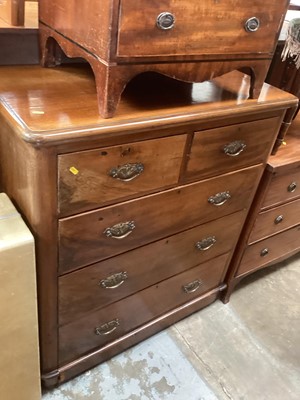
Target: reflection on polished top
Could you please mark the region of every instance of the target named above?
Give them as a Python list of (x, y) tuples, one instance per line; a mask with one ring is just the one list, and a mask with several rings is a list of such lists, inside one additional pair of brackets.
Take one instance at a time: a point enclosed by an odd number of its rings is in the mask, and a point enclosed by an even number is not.
[(280, 109), (287, 106), (294, 106), (297, 102), (297, 98), (265, 83), (259, 99), (246, 99), (249, 87), (249, 77), (239, 72), (235, 71), (206, 82), (195, 84), (179, 82), (157, 74), (144, 74), (137, 77), (128, 85), (122, 96), (120, 105), (114, 118), (110, 119), (103, 119), (98, 115), (95, 83), (93, 73), (87, 64), (66, 66), (48, 69), (37, 66), (0, 67), (0, 94), (1, 104), (0, 113), (11, 119), (20, 126), (23, 138), (28, 141), (41, 144), (54, 143), (58, 140), (73, 138), (79, 134), (86, 139), (102, 132), (111, 133), (136, 129), (149, 129), (166, 125), (169, 121), (173, 123), (184, 123), (190, 121), (230, 116), (234, 110), (235, 114), (251, 112), (260, 109)]

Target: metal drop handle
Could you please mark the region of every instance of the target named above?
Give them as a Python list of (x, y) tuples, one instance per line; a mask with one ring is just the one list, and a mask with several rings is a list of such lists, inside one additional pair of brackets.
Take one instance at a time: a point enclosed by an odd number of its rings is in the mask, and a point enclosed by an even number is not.
[(288, 192), (292, 193), (295, 192), (295, 191), (297, 187), (297, 183), (296, 182), (292, 182), (288, 187), (288, 189), (287, 187)]
[(229, 156), (234, 157), (235, 157), (242, 153), (246, 146), (245, 142), (244, 142), (240, 140), (236, 140), (224, 146), (223, 149), (224, 153)]
[(139, 176), (144, 170), (144, 165), (141, 163), (128, 163), (120, 166), (115, 167), (111, 168), (108, 174), (112, 178), (124, 181), (130, 181)]
[(216, 242), (216, 240), (215, 236), (213, 236), (205, 238), (200, 241), (196, 242), (195, 246), (198, 250), (203, 251), (205, 251), (212, 247)]
[(128, 277), (127, 272), (120, 272), (109, 276), (99, 282), (99, 286), (100, 286), (105, 289), (115, 289), (122, 285)]
[(168, 12), (163, 12), (158, 15), (156, 20), (156, 24), (158, 28), (164, 30), (168, 30), (173, 28), (175, 24), (175, 17), (172, 13)]
[(251, 17), (245, 22), (244, 27), (247, 32), (254, 32), (258, 30), (260, 26), (260, 20), (256, 17)]
[(95, 328), (95, 334), (101, 336), (110, 334), (115, 331), (120, 324), (120, 322), (118, 319), (114, 319), (114, 320), (108, 322), (100, 326)]
[(125, 222), (119, 223), (111, 227), (106, 228), (103, 233), (108, 237), (110, 237), (116, 239), (122, 239), (128, 236), (135, 229), (135, 225), (134, 221), (129, 221)]
[(183, 291), (186, 293), (192, 293), (199, 289), (202, 284), (202, 282), (201, 281), (197, 279), (197, 280), (191, 282), (187, 284), (182, 286)]
[(231, 198), (229, 191), (224, 191), (226, 192), (221, 192), (209, 197), (208, 200), (209, 203), (214, 205), (216, 206), (220, 206), (224, 204), (225, 202)]

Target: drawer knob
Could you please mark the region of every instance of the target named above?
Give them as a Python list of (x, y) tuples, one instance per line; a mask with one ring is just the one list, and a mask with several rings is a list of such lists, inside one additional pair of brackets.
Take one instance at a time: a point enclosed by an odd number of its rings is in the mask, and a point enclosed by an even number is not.
[(275, 224), (278, 224), (282, 222), (284, 218), (283, 219), (283, 215), (280, 215), (276, 217), (274, 221)]
[(126, 237), (130, 234), (132, 233), (133, 229), (135, 229), (135, 225), (134, 221), (129, 221), (121, 223), (115, 225), (111, 227), (106, 228), (104, 232), (103, 232), (107, 237), (111, 237), (117, 239), (122, 239)]
[(209, 203), (214, 205), (216, 206), (220, 206), (224, 204), (225, 202), (231, 198), (229, 191), (225, 191), (227, 192), (222, 192), (218, 193), (215, 195), (209, 197), (208, 200)]
[(197, 249), (201, 251), (205, 251), (212, 247), (216, 242), (216, 240), (215, 236), (211, 236), (201, 240), (201, 241), (196, 242), (195, 246)]
[(110, 177), (124, 181), (130, 181), (132, 180), (141, 174), (144, 170), (144, 165), (141, 163), (128, 163), (123, 165), (111, 168), (108, 174)]
[(120, 324), (119, 320), (118, 319), (114, 319), (114, 320), (108, 322), (100, 326), (95, 328), (95, 334), (98, 335), (106, 335), (110, 334), (117, 329), (117, 328)]
[(269, 249), (267, 248), (263, 248), (265, 249), (261, 250), (260, 256), (263, 257), (267, 256), (269, 253)]
[(260, 26), (260, 20), (256, 17), (251, 17), (245, 22), (244, 27), (247, 32), (254, 32), (258, 30)]
[(202, 284), (202, 282), (200, 280), (196, 280), (194, 281), (182, 286), (183, 291), (186, 293), (192, 293), (199, 289)]
[(292, 182), (288, 187), (288, 189), (287, 187), (288, 192), (292, 193), (295, 192), (295, 191), (297, 187), (297, 183), (296, 182)]
[(175, 24), (175, 16), (169, 12), (161, 12), (157, 17), (156, 24), (158, 28), (164, 30), (168, 30), (173, 28)]
[(234, 141), (224, 146), (223, 150), (226, 155), (233, 157), (235, 157), (242, 153), (245, 148), (246, 148), (246, 144), (242, 141), (239, 140), (235, 141)]
[(123, 284), (128, 277), (127, 274), (127, 272), (120, 272), (107, 277), (99, 282), (99, 284), (102, 288), (109, 289), (113, 289), (117, 288)]

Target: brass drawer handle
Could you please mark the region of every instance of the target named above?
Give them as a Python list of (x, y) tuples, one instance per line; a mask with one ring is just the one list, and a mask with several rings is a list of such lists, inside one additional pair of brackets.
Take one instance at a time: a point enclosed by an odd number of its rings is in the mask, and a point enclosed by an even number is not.
[(269, 253), (269, 249), (267, 248), (265, 248), (261, 251), (260, 256), (263, 257), (264, 257), (268, 255)]
[(202, 282), (198, 279), (194, 281), (182, 286), (184, 292), (187, 293), (192, 293), (199, 289), (202, 284)]
[(101, 335), (101, 336), (110, 334), (117, 329), (117, 328), (120, 324), (120, 323), (118, 319), (114, 319), (114, 320), (108, 322), (100, 326), (95, 328), (95, 334), (97, 335)]
[(244, 27), (247, 32), (254, 32), (258, 30), (260, 26), (260, 20), (256, 17), (251, 17), (245, 22)]
[(201, 251), (205, 251), (212, 247), (216, 242), (216, 240), (215, 236), (211, 236), (201, 240), (201, 241), (196, 242), (195, 246), (197, 249)]
[(104, 232), (103, 232), (107, 237), (111, 237), (117, 239), (122, 239), (126, 237), (130, 234), (132, 233), (133, 229), (135, 229), (135, 225), (134, 221), (129, 221), (121, 223), (115, 225), (111, 227), (106, 228)]
[(236, 141), (234, 141), (224, 146), (223, 150), (226, 155), (233, 157), (235, 157), (242, 153), (246, 146), (245, 142), (238, 140)]
[(209, 197), (208, 200), (209, 203), (214, 205), (216, 206), (220, 206), (224, 204), (225, 202), (231, 198), (229, 191), (225, 191), (227, 192), (222, 192), (218, 193), (215, 195)]
[(276, 225), (282, 222), (284, 218), (283, 215), (280, 215), (276, 217), (274, 221), (274, 222)]
[(163, 12), (158, 15), (156, 20), (156, 24), (158, 28), (164, 30), (168, 30), (173, 28), (175, 24), (175, 17), (172, 13), (168, 12)]
[(117, 288), (123, 284), (128, 277), (127, 272), (120, 272), (115, 274), (114, 274), (100, 281), (99, 284), (102, 288), (109, 289), (113, 289)]
[(288, 192), (292, 193), (295, 192), (295, 191), (297, 187), (297, 183), (296, 182), (292, 182), (288, 187), (288, 189), (287, 187)]
[(128, 163), (123, 165), (111, 168), (108, 174), (112, 178), (124, 181), (130, 181), (139, 176), (144, 170), (144, 165), (141, 163)]

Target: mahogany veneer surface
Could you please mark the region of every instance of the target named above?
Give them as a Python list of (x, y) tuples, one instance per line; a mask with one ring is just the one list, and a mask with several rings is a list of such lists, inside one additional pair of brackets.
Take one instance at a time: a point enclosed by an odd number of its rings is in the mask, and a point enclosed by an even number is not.
[[(92, 367), (217, 299), (225, 288), (225, 276), (241, 231), (270, 153), (289, 110), (297, 108), (297, 98), (265, 84), (259, 99), (248, 99), (249, 76), (235, 72), (202, 84), (185, 84), (155, 75), (140, 76), (128, 86), (114, 118), (107, 120), (99, 116), (94, 77), (88, 65), (73, 65), (51, 69), (32, 67), (1, 67), (0, 72), (0, 185), (21, 212), (35, 237), (36, 247), (42, 378), (46, 386), (54, 386)], [(209, 161), (208, 174), (203, 163), (213, 153), (215, 162)], [(265, 144), (254, 149), (261, 135)], [(231, 155), (224, 155), (224, 146), (229, 146)], [(220, 147), (210, 140), (216, 134)], [(235, 145), (243, 139), (245, 146)], [(156, 92), (164, 87), (158, 99)]]

